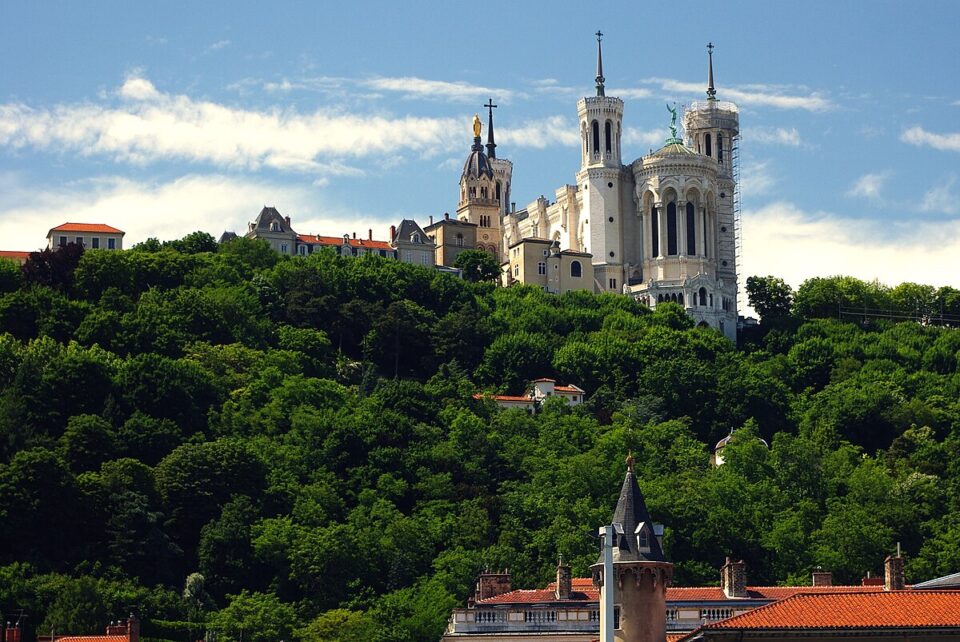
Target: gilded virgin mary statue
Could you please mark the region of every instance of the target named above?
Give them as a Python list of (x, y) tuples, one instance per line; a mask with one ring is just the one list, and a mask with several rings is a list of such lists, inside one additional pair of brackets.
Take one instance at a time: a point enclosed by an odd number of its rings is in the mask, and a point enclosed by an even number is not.
[(475, 114), (473, 118), (473, 125), (472, 123), (473, 129), (474, 137), (479, 138), (481, 135), (482, 124), (478, 114)]

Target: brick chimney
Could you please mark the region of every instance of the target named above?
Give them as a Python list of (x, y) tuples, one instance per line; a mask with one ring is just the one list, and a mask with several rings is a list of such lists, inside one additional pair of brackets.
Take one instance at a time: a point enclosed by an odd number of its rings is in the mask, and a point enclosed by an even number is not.
[(20, 628), (19, 624), (7, 622), (5, 631), (4, 632), (4, 638), (5, 642), (21, 642), (21, 636), (22, 632)]
[(390, 227), (390, 238), (391, 242), (395, 240), (396, 234), (396, 226), (392, 225)]
[(570, 567), (564, 563), (561, 557), (556, 570), (556, 582), (555, 595), (558, 600), (569, 600), (572, 592), (572, 575)]
[(885, 559), (884, 568), (884, 591), (904, 590), (905, 586), (904, 561), (900, 549), (900, 544), (898, 543), (896, 556), (889, 556)]
[(444, 220), (449, 220), (450, 216), (448, 212), (445, 212), (444, 215)]
[(140, 642), (140, 622), (138, 617), (134, 613), (130, 613), (127, 622), (127, 633), (129, 642)]
[(821, 586), (832, 586), (832, 572), (823, 570), (821, 567), (817, 567), (813, 570), (812, 577), (812, 586), (816, 587)]
[(746, 568), (745, 562), (741, 561), (732, 561), (728, 556), (721, 570), (721, 586), (726, 597), (729, 598), (744, 598), (748, 597), (747, 587)]
[(486, 572), (480, 574), (476, 591), (476, 600), (482, 600), (512, 591), (512, 586), (511, 577), (508, 570), (494, 573)]
[(286, 216), (285, 215), (284, 220), (288, 228), (291, 227), (291, 220), (290, 216)]

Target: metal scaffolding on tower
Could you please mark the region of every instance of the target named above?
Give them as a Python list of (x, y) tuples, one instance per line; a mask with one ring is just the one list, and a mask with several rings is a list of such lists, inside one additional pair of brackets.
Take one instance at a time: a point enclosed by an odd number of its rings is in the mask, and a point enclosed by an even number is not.
[[(742, 260), (742, 232), (741, 199), (739, 149), (740, 136), (738, 132), (731, 140), (731, 155), (732, 173), (734, 182), (733, 205), (735, 261), (736, 274), (738, 281), (743, 279)], [(736, 292), (735, 308), (739, 316), (739, 305), (741, 294), (741, 289), (738, 282)]]

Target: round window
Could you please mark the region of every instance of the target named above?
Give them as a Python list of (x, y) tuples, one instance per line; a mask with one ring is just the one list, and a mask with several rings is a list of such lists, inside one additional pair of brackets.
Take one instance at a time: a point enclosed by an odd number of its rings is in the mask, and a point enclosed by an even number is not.
[(608, 188), (613, 188), (613, 184), (612, 182), (608, 182)]

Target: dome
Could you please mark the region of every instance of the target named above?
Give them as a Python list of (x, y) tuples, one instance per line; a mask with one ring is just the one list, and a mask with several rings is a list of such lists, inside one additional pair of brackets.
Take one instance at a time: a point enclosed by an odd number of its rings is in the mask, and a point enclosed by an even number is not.
[(489, 163), (488, 158), (479, 142), (479, 138), (476, 138), (470, 154), (467, 159), (463, 171), (463, 177), (478, 178), (484, 174), (489, 178), (493, 179), (493, 171)]
[(669, 142), (651, 155), (653, 157), (662, 157), (676, 155), (697, 155), (696, 152), (681, 143), (673, 141)]

